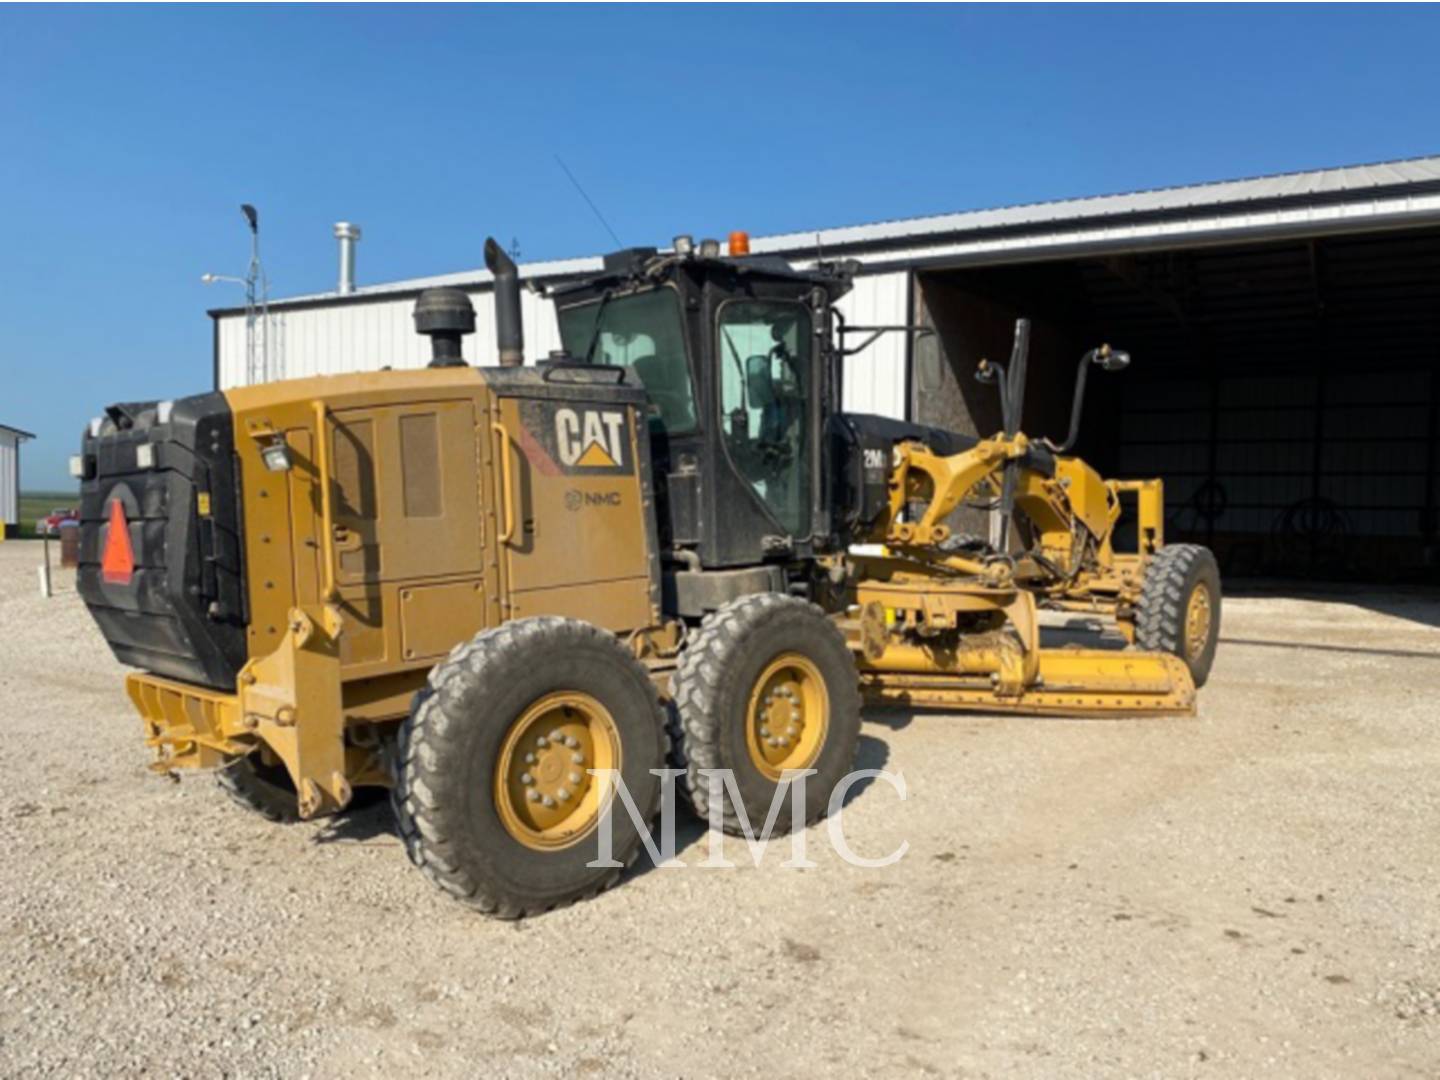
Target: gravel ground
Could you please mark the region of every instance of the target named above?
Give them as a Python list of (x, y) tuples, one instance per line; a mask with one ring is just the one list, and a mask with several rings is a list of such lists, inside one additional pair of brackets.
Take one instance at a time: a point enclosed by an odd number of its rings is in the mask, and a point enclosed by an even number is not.
[(0, 751), (8, 780), (0, 794), (0, 1073), (6, 1076), (785, 1075), (1100, 1077), (1440, 1077), (1440, 596), (1338, 591), (1305, 599), (1253, 596), (1227, 601), (1224, 644), (1198, 720), (1050, 721), (880, 712), (863, 729), (862, 763), (903, 772), (909, 799), (876, 782), (843, 815), (850, 844), (875, 856), (908, 842), (906, 856), (885, 870), (850, 867), (830, 849), (823, 824), (807, 834), (814, 870), (784, 869), (784, 848), (749, 866), (743, 842), (725, 841), (740, 869), (698, 869), (708, 842), (696, 826), (682, 832), (684, 870), (642, 870), (598, 900), (517, 925), (486, 921), (442, 896), (406, 863), (383, 806), (300, 827), (271, 826), (233, 807), (204, 775), (176, 784), (150, 774), (121, 676), (63, 573), (51, 602), (36, 595), (36, 545), (0, 544)]

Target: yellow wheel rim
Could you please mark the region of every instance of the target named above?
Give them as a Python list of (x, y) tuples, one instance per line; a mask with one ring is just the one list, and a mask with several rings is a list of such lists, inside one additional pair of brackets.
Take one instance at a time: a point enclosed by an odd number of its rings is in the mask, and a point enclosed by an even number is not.
[(746, 716), (746, 742), (752, 764), (768, 778), (779, 782), (784, 771), (810, 768), (819, 756), (828, 729), (829, 709), (828, 692), (818, 668), (806, 657), (797, 653), (784, 653), (773, 660), (757, 679), (749, 699)]
[(1185, 623), (1185, 649), (1187, 658), (1195, 658), (1202, 654), (1208, 642), (1212, 618), (1212, 606), (1209, 588), (1203, 585), (1197, 585), (1190, 597), (1187, 607)]
[(595, 698), (579, 692), (554, 692), (535, 701), (507, 730), (498, 759), (494, 780), (494, 800), (502, 823), (513, 839), (534, 850), (555, 850), (572, 846), (593, 831), (612, 793), (612, 785), (588, 770), (620, 770), (621, 750), (618, 730), (610, 713)]

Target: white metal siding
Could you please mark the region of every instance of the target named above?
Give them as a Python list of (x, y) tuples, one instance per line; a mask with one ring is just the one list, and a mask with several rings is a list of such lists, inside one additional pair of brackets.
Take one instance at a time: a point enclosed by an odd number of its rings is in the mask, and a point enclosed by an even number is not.
[(18, 525), (19, 462), (18, 437), (11, 433), (0, 430), (0, 524)]
[[(412, 368), (424, 366), (430, 358), (430, 342), (415, 332), (412, 315), (415, 299), (379, 299), (272, 312), (272, 378), (291, 378), (393, 367)], [(848, 358), (844, 402), (847, 409), (903, 418), (905, 414), (905, 335), (886, 334), (859, 355)], [(858, 325), (892, 325), (906, 323), (907, 272), (859, 276), (852, 291), (838, 305), (848, 322)], [(532, 361), (561, 346), (552, 302), (526, 290), (521, 293), (527, 358)], [(219, 320), (220, 389), (247, 383), (245, 316), (228, 314)], [(471, 364), (496, 364), (493, 294), (489, 290), (469, 293), (476, 309), (476, 332), (464, 338), (464, 356)]]
[[(889, 333), (883, 335), (862, 352), (845, 359), (843, 405), (847, 411), (873, 413), (899, 419), (906, 417), (905, 386), (906, 334)], [(839, 301), (838, 307), (848, 324), (856, 326), (902, 325), (908, 322), (906, 310), (909, 272), (899, 272), (857, 277), (853, 291)], [(852, 345), (863, 339), (864, 335), (856, 335), (850, 340)]]
[[(375, 299), (272, 312), (271, 379), (278, 379), (379, 369), (383, 367), (415, 368), (424, 366), (430, 359), (430, 342), (415, 331), (413, 320), (414, 299)], [(226, 389), (247, 383), (245, 318), (242, 314), (222, 316), (218, 322), (220, 389)], [(521, 295), (527, 357), (533, 360), (561, 347), (552, 302), (524, 290)], [(494, 365), (496, 361), (493, 294), (489, 290), (469, 293), (476, 310), (476, 332), (464, 338), (464, 356), (471, 364)]]

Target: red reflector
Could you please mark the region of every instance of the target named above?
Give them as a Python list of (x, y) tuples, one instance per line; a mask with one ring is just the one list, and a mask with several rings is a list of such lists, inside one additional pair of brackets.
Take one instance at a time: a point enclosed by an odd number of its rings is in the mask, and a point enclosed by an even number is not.
[(121, 502), (117, 499), (110, 502), (108, 538), (102, 560), (102, 577), (105, 582), (115, 584), (129, 584), (132, 579), (135, 563), (128, 525)]

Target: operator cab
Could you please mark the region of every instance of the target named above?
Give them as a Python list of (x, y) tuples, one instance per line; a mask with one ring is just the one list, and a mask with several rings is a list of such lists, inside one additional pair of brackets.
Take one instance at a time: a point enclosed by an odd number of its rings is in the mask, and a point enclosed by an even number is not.
[(566, 361), (615, 367), (643, 383), (651, 403), (649, 420), (661, 549), (691, 572), (786, 564), (834, 547), (834, 530), (824, 488), (823, 433), (839, 397), (832, 352), (832, 304), (849, 290), (852, 267), (822, 266), (815, 271), (798, 271), (776, 256), (721, 257), (709, 241), (697, 253), (689, 243), (678, 243), (673, 254), (635, 248), (606, 256), (603, 272), (582, 282), (552, 289)]

